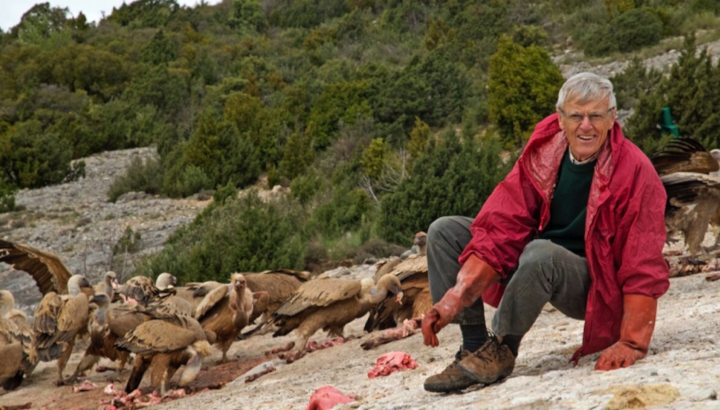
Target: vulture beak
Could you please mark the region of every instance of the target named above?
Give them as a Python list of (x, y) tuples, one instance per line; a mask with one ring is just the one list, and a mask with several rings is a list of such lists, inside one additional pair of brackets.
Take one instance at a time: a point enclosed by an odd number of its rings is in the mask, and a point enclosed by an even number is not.
[(116, 279), (112, 279), (111, 284), (112, 289), (115, 290), (119, 289), (119, 284)]
[(398, 304), (402, 306), (402, 300), (403, 296), (404, 296), (402, 291), (400, 291), (396, 296), (396, 300)]

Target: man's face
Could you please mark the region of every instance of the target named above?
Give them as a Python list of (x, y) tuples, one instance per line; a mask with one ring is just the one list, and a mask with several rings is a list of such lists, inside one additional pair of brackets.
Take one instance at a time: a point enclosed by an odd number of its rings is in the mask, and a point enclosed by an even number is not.
[(573, 157), (581, 161), (592, 157), (603, 145), (616, 118), (616, 109), (609, 107), (609, 98), (603, 99), (580, 104), (575, 100), (566, 101), (562, 110), (559, 110), (560, 126), (565, 132)]

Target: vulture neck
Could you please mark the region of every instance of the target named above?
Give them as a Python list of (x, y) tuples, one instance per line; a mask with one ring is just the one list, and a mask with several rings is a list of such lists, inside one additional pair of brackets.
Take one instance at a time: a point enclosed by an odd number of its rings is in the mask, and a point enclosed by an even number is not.
[(364, 307), (372, 308), (373, 307), (384, 300), (387, 296), (388, 290), (384, 282), (381, 281), (366, 294), (361, 300)]
[(196, 351), (189, 346), (186, 351), (193, 355), (188, 361), (185, 366), (185, 368), (180, 378), (178, 385), (182, 387), (186, 386), (196, 379), (201, 369), (203, 360), (201, 355)]
[(112, 285), (112, 283), (110, 279), (109, 279), (105, 281), (104, 292), (104, 293), (108, 295), (110, 301), (111, 300), (112, 300), (114, 296), (114, 289)]
[(418, 245), (418, 251), (417, 255), (420, 256), (425, 256), (426, 254), (426, 245)]

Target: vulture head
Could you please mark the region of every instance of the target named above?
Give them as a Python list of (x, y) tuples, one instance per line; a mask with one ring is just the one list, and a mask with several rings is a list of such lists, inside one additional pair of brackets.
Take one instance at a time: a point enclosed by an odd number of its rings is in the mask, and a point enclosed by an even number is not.
[(161, 273), (156, 280), (156, 285), (161, 291), (166, 289), (175, 287), (177, 280), (175, 276), (169, 273)]
[(12, 293), (6, 290), (0, 290), (0, 318), (6, 317), (14, 308), (15, 304), (14, 295), (13, 297)]
[(403, 295), (401, 282), (394, 274), (387, 274), (380, 278), (376, 286), (370, 292), (371, 301), (376, 304), (379, 303), (387, 297), (388, 292), (396, 296), (397, 303), (401, 303)]
[(118, 282), (116, 273), (112, 271), (107, 271), (104, 275), (104, 281), (103, 279), (104, 287), (104, 292), (112, 298), (112, 296), (119, 287), (119, 283)]
[(94, 290), (89, 282), (84, 276), (80, 275), (72, 275), (68, 281), (68, 291), (69, 295), (74, 296), (78, 296), (81, 292), (89, 296), (89, 297), (94, 294)]
[(231, 279), (232, 286), (235, 291), (239, 294), (243, 292), (247, 285), (246, 279), (245, 279), (244, 275), (237, 273), (236, 274), (232, 274)]
[(421, 231), (416, 234), (414, 238), (413, 245), (414, 245), (418, 247), (418, 256), (424, 256), (426, 253), (427, 238), (427, 234), (426, 233)]

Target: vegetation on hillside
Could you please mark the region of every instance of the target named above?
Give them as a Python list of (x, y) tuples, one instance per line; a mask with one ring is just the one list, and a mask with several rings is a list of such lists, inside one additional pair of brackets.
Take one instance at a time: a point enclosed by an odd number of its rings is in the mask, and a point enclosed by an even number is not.
[[(356, 0), (225, 0), (216, 5), (179, 6), (175, 0), (139, 0), (115, 9), (98, 24), (89, 24), (82, 13), (71, 17), (67, 11), (41, 2), (26, 13), (19, 24), (0, 36), (0, 211), (12, 209), (12, 191), (43, 186), (82, 176), (84, 164), (71, 161), (100, 151), (155, 145), (160, 158), (134, 164), (110, 187), (110, 201), (133, 189), (179, 198), (213, 188), (220, 199), (192, 225), (176, 233), (163, 253), (141, 265), (146, 272), (172, 271), (192, 280), (243, 270), (317, 266), (327, 259), (345, 259), (369, 242), (376, 253), (393, 252), (390, 242), (408, 246), (414, 231), (425, 229), (434, 218), (450, 213), (473, 216), (511, 164), (499, 160), (501, 148), (517, 154), (538, 120), (551, 113), (562, 78), (548, 54), (573, 47), (593, 56), (630, 51), (694, 29), (719, 27), (718, 6), (714, 1), (638, 0), (567, 1), (553, 0), (433, 0), (428, 2)], [(269, 183), (291, 186), (291, 197), (272, 205), (250, 198), (235, 201), (233, 191), (252, 185), (265, 173)], [(638, 68), (626, 76), (628, 87), (644, 87), (649, 96), (660, 75)], [(635, 101), (631, 92), (619, 99), (652, 110), (657, 102)], [(638, 124), (635, 136), (647, 132)]]

